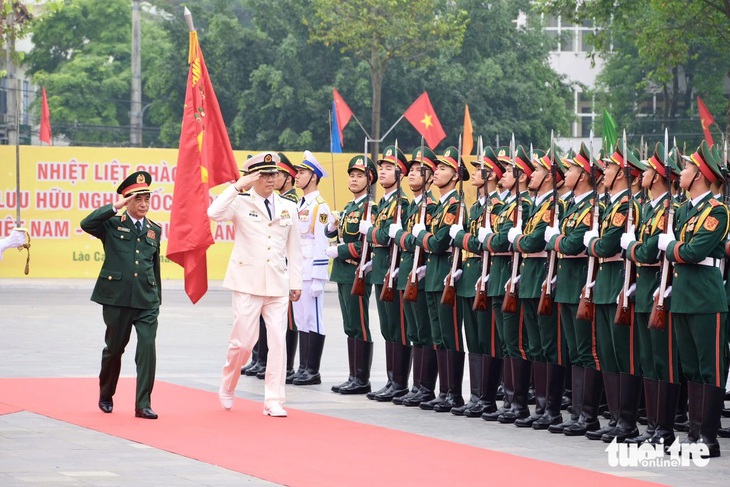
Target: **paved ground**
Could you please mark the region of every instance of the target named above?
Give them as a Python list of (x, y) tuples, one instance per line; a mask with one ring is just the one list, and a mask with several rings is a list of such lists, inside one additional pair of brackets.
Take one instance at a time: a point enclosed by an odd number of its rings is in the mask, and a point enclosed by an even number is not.
[[(335, 395), (328, 390), (347, 376), (346, 346), (333, 287), (328, 289), (325, 300), (325, 318), (328, 334), (322, 366), (324, 384), (307, 387), (287, 386), (288, 402), (286, 406), (515, 454), (537, 459), (678, 486), (692, 483), (723, 486), (730, 482), (730, 440), (720, 440), (724, 456), (704, 467), (654, 468), (610, 468), (604, 444), (492, 423), (368, 401), (364, 397)], [(181, 486), (274, 485), (239, 473), (26, 412), (0, 416), (0, 486), (56, 485), (83, 486)], [(0, 377), (96, 377), (104, 338), (100, 306), (89, 301), (93, 280), (68, 280), (0, 279)], [(158, 380), (216, 392), (231, 325), (230, 294), (214, 281), (208, 294), (194, 307), (186, 297), (179, 281), (165, 282), (158, 338)], [(373, 300), (371, 307), (376, 343), (372, 377), (375, 388), (384, 384), (384, 353)], [(255, 378), (241, 378), (237, 396), (262, 401), (263, 383)], [(134, 376), (134, 338), (126, 353), (122, 375)], [(410, 459), (404, 453), (404, 468)], [(216, 400), (210, 407), (220, 407)]]

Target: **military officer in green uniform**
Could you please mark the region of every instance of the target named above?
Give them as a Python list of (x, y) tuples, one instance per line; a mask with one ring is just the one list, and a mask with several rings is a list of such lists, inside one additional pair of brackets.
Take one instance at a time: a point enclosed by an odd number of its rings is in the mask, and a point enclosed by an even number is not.
[[(436, 166), (436, 155), (427, 147), (418, 147), (413, 151), (411, 160), (408, 161), (408, 184), (414, 197), (403, 214), (403, 223), (397, 222), (391, 223), (389, 230), (389, 237), (395, 239), (401, 250), (397, 279), (397, 289), (403, 296), (402, 301), (407, 337), (412, 346), (413, 369), (413, 384), (410, 392), (403, 396), (393, 398), (392, 403), (412, 407), (434, 399), (437, 371), (436, 351), (433, 347), (423, 278), (418, 277), (418, 269), (425, 271), (425, 261), (423, 249), (417, 246), (415, 237), (410, 233), (414, 225), (422, 219), (428, 226), (435, 213), (436, 203), (430, 190)], [(415, 289), (415, 300), (405, 299), (408, 294), (413, 294)], [(418, 260), (416, 263), (416, 249), (418, 249)]]
[(508, 237), (515, 250), (523, 254), (519, 293), (528, 342), (527, 354), (532, 362), (536, 405), (535, 412), (528, 417), (515, 420), (516, 426), (543, 429), (562, 422), (561, 409), (566, 360), (561, 331), (558, 325), (557, 307), (553, 305), (551, 314), (541, 315), (538, 311), (543, 285), (552, 285), (545, 282), (547, 275), (547, 255), (544, 235), (546, 227), (558, 221), (560, 213), (564, 210), (560, 197), (552, 188), (563, 182), (564, 172), (562, 165), (554, 154), (536, 150), (533, 155), (533, 161), (536, 166), (530, 180), (529, 189), (536, 192), (535, 200), (526, 216), (523, 230), (515, 227), (509, 230)]
[(368, 186), (375, 183), (375, 167), (371, 159), (361, 155), (352, 158), (348, 165), (348, 189), (352, 192), (354, 199), (347, 204), (339, 218), (330, 222), (326, 228), (327, 238), (337, 238), (337, 244), (327, 248), (325, 254), (333, 261), (330, 276), (330, 281), (337, 283), (338, 298), (342, 315), (344, 330), (347, 336), (349, 377), (343, 384), (332, 386), (332, 391), (341, 394), (365, 394), (371, 391), (369, 379), (372, 360), (373, 345), (369, 325), (369, 300), (372, 288), (369, 281), (370, 274), (366, 274), (366, 283), (363, 296), (358, 296), (351, 294), (352, 285), (355, 279), (355, 273), (361, 257), (362, 249), (362, 241), (359, 230), (360, 221), (365, 217), (368, 205)]
[(659, 236), (658, 248), (665, 251), (667, 259), (674, 263), (671, 311), (682, 368), (688, 380), (689, 412), (690, 431), (685, 443), (701, 443), (707, 445), (709, 457), (721, 456), (717, 436), (725, 392), (726, 371), (725, 362), (727, 300), (719, 264), (724, 255), (725, 240), (728, 232), (728, 208), (714, 198), (709, 186), (723, 175), (709, 146), (704, 140), (695, 153), (689, 156), (680, 177), (680, 186), (688, 192), (690, 200), (677, 211), (675, 229)]
[[(373, 250), (371, 278), (377, 296), (380, 297), (390, 265), (391, 249), (397, 252), (397, 246), (390, 245), (389, 227), (396, 219), (401, 220), (408, 202), (402, 190), (398, 191), (398, 184), (405, 174), (407, 161), (403, 151), (392, 145), (386, 147), (377, 163), (379, 167), (378, 181), (384, 189), (385, 193), (378, 203), (374, 223), (366, 220), (360, 221), (360, 232), (365, 235)], [(400, 293), (395, 292), (394, 299), (390, 302), (380, 299), (376, 300), (381, 332), (385, 342), (387, 380), (386, 387), (367, 396), (380, 402), (388, 402), (409, 392), (408, 385), (411, 363), (411, 347), (406, 335)]]
[(557, 283), (554, 300), (559, 306), (559, 318), (568, 349), (568, 353), (572, 368), (571, 373), (572, 412), (570, 418), (558, 425), (552, 425), (547, 429), (553, 433), (564, 433), (570, 436), (583, 435), (588, 429), (595, 430), (600, 428), (598, 417), (598, 405), (602, 391), (602, 384), (595, 347), (595, 330), (591, 321), (580, 319), (576, 316), (582, 288), (586, 280), (587, 266), (586, 248), (583, 241), (584, 234), (592, 227), (592, 213), (597, 195), (593, 189), (593, 183), (596, 176), (595, 161), (583, 143), (579, 152), (570, 162), (570, 167), (566, 173), (565, 184), (571, 191), (573, 195), (559, 226), (549, 226), (545, 230), (546, 249), (558, 252)]
[[(158, 415), (151, 409), (151, 395), (155, 379), (156, 359), (155, 341), (158, 324), (159, 307), (161, 303), (160, 256), (161, 227), (146, 217), (149, 208), (151, 175), (147, 172), (140, 171), (132, 174), (119, 185), (117, 192), (121, 197), (114, 204), (105, 205), (94, 211), (81, 221), (81, 228), (86, 232), (102, 240), (104, 248), (104, 261), (90, 300), (103, 305), (103, 316), (106, 327), (105, 344), (101, 360), (99, 408), (105, 413), (111, 413), (113, 409), (113, 400), (121, 368), (121, 359), (134, 325), (137, 335), (137, 347), (135, 357), (137, 376), (135, 407), (135, 417), (147, 419), (157, 419)], [(128, 210), (118, 217), (117, 212), (126, 206)]]
[(427, 252), (425, 283), (425, 287), (433, 345), (436, 350), (439, 379), (439, 395), (430, 401), (419, 403), (420, 409), (447, 412), (453, 408), (463, 405), (462, 386), (465, 355), (463, 351), (462, 324), (457, 306), (451, 306), (441, 303), (441, 298), (445, 285), (444, 281), (450, 271), (452, 258), (456, 258), (453, 254), (451, 245), (450, 228), (456, 221), (460, 202), (460, 196), (455, 188), (460, 178), (468, 179), (468, 174), (461, 162), (457, 147), (449, 146), (437, 160), (437, 165), (434, 177), (434, 184), (439, 188), (440, 196), (435, 215), (427, 229), (425, 221), (413, 226), (412, 233), (416, 238), (418, 245)]
[[(659, 235), (663, 232), (670, 206), (675, 204), (667, 182), (664, 145), (658, 142), (652, 157), (648, 159), (646, 167), (640, 160), (629, 157), (628, 162), (637, 169), (643, 170), (642, 187), (650, 193), (652, 198), (641, 206), (636, 233), (632, 227), (621, 238), (621, 246), (626, 250), (626, 254), (636, 265), (634, 320), (638, 334), (640, 359), (648, 424), (645, 432), (640, 435), (627, 439), (627, 443), (648, 443), (670, 445), (675, 441), (674, 426), (680, 387), (677, 353), (677, 345), (673, 329), (673, 324), (669, 318), (669, 306), (665, 306), (665, 329), (648, 328), (649, 319), (660, 280), (660, 254), (657, 246)], [(680, 173), (677, 163), (678, 152), (673, 149), (668, 158), (671, 180), (676, 181)]]

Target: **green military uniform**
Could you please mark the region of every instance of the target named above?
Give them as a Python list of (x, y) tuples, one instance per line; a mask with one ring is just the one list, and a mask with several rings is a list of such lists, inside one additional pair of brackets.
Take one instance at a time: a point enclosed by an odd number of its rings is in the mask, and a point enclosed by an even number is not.
[[(666, 249), (667, 259), (674, 263), (671, 312), (682, 367), (688, 381), (690, 428), (687, 442), (701, 441), (709, 446), (710, 456), (720, 456), (720, 451), (717, 436), (725, 390), (726, 371), (725, 362), (726, 332), (725, 321), (727, 310), (727, 299), (718, 262), (724, 257), (725, 240), (728, 232), (728, 209), (708, 192), (684, 204), (677, 213), (674, 232), (676, 239), (669, 242)], [(717, 162), (705, 140), (686, 164), (695, 164), (704, 177), (711, 183), (723, 176)]]
[[(408, 379), (411, 361), (411, 347), (407, 339), (400, 292), (395, 292), (394, 299), (389, 302), (382, 299), (376, 299), (381, 333), (385, 341), (387, 381), (385, 388), (373, 393), (369, 397), (382, 402), (389, 402), (395, 397), (404, 396), (408, 391)], [(380, 297), (384, 286), (384, 282), (391, 263), (391, 250), (398, 252), (398, 245), (390, 245), (389, 226), (397, 219), (402, 222), (403, 213), (408, 202), (402, 191), (393, 190), (388, 194), (383, 196), (378, 204), (373, 227), (368, 230), (366, 237), (373, 247), (371, 280), (374, 285), (376, 295)], [(377, 161), (379, 165), (385, 162), (396, 166), (396, 178), (402, 177), (406, 170), (406, 157), (396, 146), (389, 146), (384, 149), (382, 158)]]
[[(105, 255), (103, 264), (90, 300), (103, 305), (103, 317), (106, 325), (105, 346), (102, 354), (100, 378), (100, 408), (105, 412), (111, 412), (112, 398), (115, 392), (121, 368), (121, 357), (130, 338), (132, 326), (137, 330), (137, 346), (135, 358), (137, 370), (136, 398), (135, 402), (136, 416), (152, 419), (158, 417), (151, 409), (151, 394), (155, 380), (156, 358), (155, 341), (158, 324), (159, 307), (161, 303), (160, 256), (161, 227), (145, 217), (135, 223), (127, 212), (117, 217), (117, 210), (111, 205), (106, 205), (94, 211), (81, 221), (81, 228), (86, 232), (102, 240)], [(130, 195), (149, 193), (150, 175), (145, 172), (136, 172), (128, 177), (119, 187), (117, 192), (125, 197)]]
[[(288, 309), (287, 316), (286, 348), (287, 352), (287, 384), (292, 382), (296, 372), (293, 367), (293, 363), (297, 348), (298, 342), (298, 330), (294, 319), (293, 306), (290, 301)], [(293, 202), (298, 204), (299, 198), (295, 188), (291, 188), (290, 190), (280, 194), (280, 196)], [(283, 153), (279, 153), (281, 160), (279, 164), (284, 163), (285, 157)], [(296, 171), (292, 166), (292, 170)]]

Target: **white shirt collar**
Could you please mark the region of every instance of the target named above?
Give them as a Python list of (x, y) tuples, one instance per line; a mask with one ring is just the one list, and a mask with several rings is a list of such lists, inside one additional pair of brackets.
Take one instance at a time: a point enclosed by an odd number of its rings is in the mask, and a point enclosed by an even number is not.
[(442, 203), (446, 201), (450, 196), (450, 195), (456, 191), (456, 189), (453, 189), (448, 192), (440, 197), (440, 202)]
[(695, 206), (711, 192), (712, 191), (707, 191), (701, 195), (691, 200), (693, 207)]

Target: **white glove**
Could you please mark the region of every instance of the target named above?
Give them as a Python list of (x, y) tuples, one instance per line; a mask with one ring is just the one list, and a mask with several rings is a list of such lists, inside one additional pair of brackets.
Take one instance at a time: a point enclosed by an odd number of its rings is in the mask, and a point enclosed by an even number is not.
[(372, 224), (369, 220), (365, 219), (364, 219), (360, 221), (359, 226), (359, 232), (365, 236), (373, 225)]
[(328, 216), (328, 221), (327, 230), (330, 234), (331, 233), (335, 231), (337, 227), (337, 223), (339, 219), (338, 215), (334, 212), (330, 212)]
[(416, 269), (416, 273), (417, 281), (423, 280), (422, 279), (425, 277), (426, 273), (426, 266), (424, 265), (425, 266), (421, 266)]
[(636, 234), (636, 229), (635, 224), (632, 223), (626, 230), (626, 234), (627, 233), (633, 236)]
[(583, 240), (583, 244), (587, 247), (589, 246), (590, 242), (593, 238), (598, 238), (599, 235), (597, 230), (588, 230), (584, 235)]
[(587, 286), (587, 288), (591, 289), (592, 288), (595, 286), (595, 280), (591, 281)]
[(418, 223), (413, 226), (413, 227), (411, 231), (412, 235), (416, 237), (420, 236), (421, 233), (426, 231), (426, 226), (422, 223)]
[(560, 234), (561, 233), (560, 229), (556, 226), (549, 226), (545, 228), (544, 238), (546, 242), (548, 242), (555, 236)]
[(461, 231), (463, 231), (463, 226), (459, 224), (454, 224), (450, 226), (449, 234), (452, 239), (455, 239), (457, 234)]
[(557, 276), (554, 276), (551, 281), (551, 287), (552, 291), (554, 291), (556, 290)]
[(0, 239), (0, 261), (2, 258), (2, 254), (6, 249), (13, 248), (18, 248), (26, 243), (26, 235), (24, 231), (13, 229), (7, 237)]
[(330, 259), (334, 259), (338, 257), (338, 248), (337, 244), (329, 247), (328, 246), (325, 250), (325, 255)]
[[(453, 277), (453, 282), (456, 283), (459, 279), (463, 273), (464, 272), (460, 269), (458, 269), (454, 272)], [(448, 280), (449, 276), (447, 275), (444, 279), (444, 284), (446, 287)]]
[[(626, 293), (628, 298), (632, 297), (635, 293), (636, 289), (636, 284), (632, 283)], [(622, 297), (620, 293), (619, 294), (616, 300), (616, 304), (620, 306), (622, 303), (621, 304)]]
[(627, 250), (631, 243), (635, 241), (634, 233), (630, 232), (627, 232), (621, 235), (620, 245), (622, 249)]
[(488, 235), (492, 233), (491, 228), (484, 227), (480, 227), (478, 231), (478, 233), (477, 237), (480, 244), (484, 242)]
[(310, 289), (310, 295), (315, 298), (319, 297), (323, 294), (324, 290), (324, 280), (317, 279), (313, 279)]
[(399, 273), (399, 267), (396, 267), (393, 272), (392, 274), (392, 278), (394, 281), (396, 280)]
[[(507, 292), (510, 286), (511, 279), (510, 279), (505, 283), (504, 290)], [(521, 275), (517, 275), (514, 282), (514, 285), (517, 286), (521, 277)]]
[(666, 251), (669, 244), (673, 241), (674, 241), (674, 236), (669, 234), (670, 233), (663, 233), (659, 235), (658, 244), (658, 248), (662, 251)]
[[(665, 299), (671, 296), (672, 291), (672, 287), (670, 284), (665, 290), (664, 297)], [(654, 291), (653, 296), (653, 298), (657, 298), (659, 292), (659, 288), (658, 288)]]
[(397, 232), (403, 228), (400, 222), (394, 222), (392, 223), (391, 223), (388, 230), (388, 234), (391, 239), (397, 238), (396, 237)]
[(514, 242), (522, 233), (519, 227), (512, 227), (508, 232), (508, 237), (507, 235), (508, 240), (510, 243), (514, 243)]
[(372, 270), (372, 261), (368, 261), (362, 268), (364, 276)]

